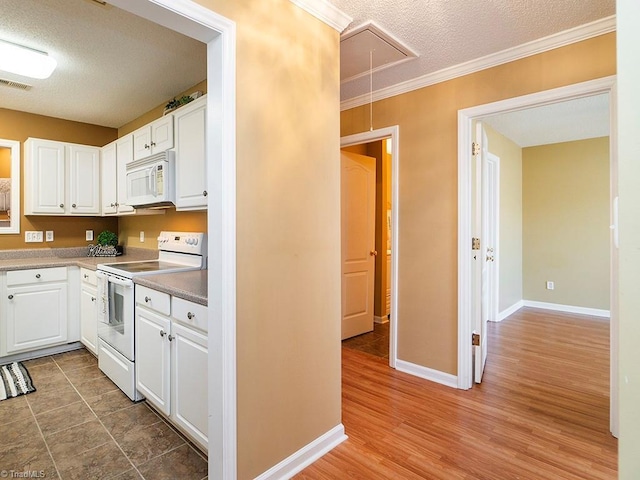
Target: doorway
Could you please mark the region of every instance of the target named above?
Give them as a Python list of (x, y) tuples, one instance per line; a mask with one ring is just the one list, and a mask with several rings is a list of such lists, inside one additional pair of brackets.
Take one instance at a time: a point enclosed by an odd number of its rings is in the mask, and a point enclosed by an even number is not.
[[(398, 322), (397, 307), (398, 278), (397, 273), (398, 243), (398, 193), (399, 157), (399, 126), (394, 126), (341, 138), (341, 148), (351, 147), (389, 139), (391, 160), (390, 165), (390, 180), (391, 184), (390, 203), (391, 208), (387, 214), (387, 208), (383, 208), (385, 223), (380, 225), (385, 232), (388, 224), (390, 250), (388, 270), (389, 292), (389, 334), (389, 344), (388, 349), (389, 365), (395, 369), (397, 357), (397, 326)], [(376, 251), (385, 262), (387, 261), (386, 248)], [(378, 322), (384, 322), (385, 309), (378, 315)], [(386, 306), (386, 292), (384, 302)]]
[[(553, 104), (607, 93), (610, 100), (609, 111), (609, 123), (612, 133), (610, 137), (610, 208), (613, 226), (612, 239), (615, 237), (616, 223), (613, 213), (614, 200), (617, 195), (617, 174), (615, 126), (615, 76), (593, 81), (463, 110), (459, 111), (459, 298), (459, 309), (458, 388), (467, 389), (472, 386), (472, 357), (473, 351), (469, 340), (476, 325), (478, 301), (474, 303), (474, 269), (473, 256), (476, 252), (470, 248), (472, 233), (471, 224), (472, 216), (472, 185), (471, 156), (472, 122), (493, 115), (522, 111), (534, 107)], [(611, 314), (610, 329), (611, 344), (610, 351), (611, 362), (610, 375), (610, 428), (613, 434), (617, 436), (617, 334), (618, 324), (616, 299), (617, 259), (617, 249), (615, 242), (610, 240), (610, 264), (611, 270), (610, 295), (610, 310)]]
[(208, 362), (208, 396), (209, 414), (208, 445), (208, 477), (229, 480), (237, 478), (236, 405), (236, 259), (235, 219), (236, 215), (236, 109), (236, 28), (235, 23), (207, 8), (192, 2), (172, 0), (110, 0), (110, 4), (207, 44), (207, 144), (215, 148), (207, 148), (207, 190), (210, 194), (208, 214), (208, 297), (210, 304), (217, 305), (218, 311), (215, 322), (210, 322), (208, 330), (209, 346)]

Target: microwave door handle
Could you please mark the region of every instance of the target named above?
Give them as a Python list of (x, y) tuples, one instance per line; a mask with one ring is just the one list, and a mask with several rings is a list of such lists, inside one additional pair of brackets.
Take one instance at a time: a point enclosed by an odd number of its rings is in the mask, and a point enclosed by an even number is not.
[(157, 171), (158, 167), (157, 165), (152, 168), (152, 186), (153, 184), (152, 192), (154, 197), (157, 197)]

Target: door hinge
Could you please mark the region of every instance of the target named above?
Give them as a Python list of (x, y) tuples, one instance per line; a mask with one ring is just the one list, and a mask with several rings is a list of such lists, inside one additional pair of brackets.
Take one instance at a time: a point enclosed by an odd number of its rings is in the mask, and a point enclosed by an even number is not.
[(480, 150), (481, 148), (480, 143), (474, 142), (472, 142), (472, 155), (475, 156), (476, 156), (480, 154)]
[(472, 346), (480, 346), (480, 335), (476, 333), (473, 333), (472, 336)]
[(472, 240), (472, 250), (480, 250), (480, 240), (479, 238), (473, 237)]

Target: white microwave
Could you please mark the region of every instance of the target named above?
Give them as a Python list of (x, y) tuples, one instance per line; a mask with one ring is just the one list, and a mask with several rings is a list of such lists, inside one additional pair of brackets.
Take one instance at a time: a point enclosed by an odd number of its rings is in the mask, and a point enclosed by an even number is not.
[(126, 180), (127, 204), (137, 207), (164, 207), (173, 206), (175, 202), (175, 151), (168, 150), (127, 164), (126, 169)]

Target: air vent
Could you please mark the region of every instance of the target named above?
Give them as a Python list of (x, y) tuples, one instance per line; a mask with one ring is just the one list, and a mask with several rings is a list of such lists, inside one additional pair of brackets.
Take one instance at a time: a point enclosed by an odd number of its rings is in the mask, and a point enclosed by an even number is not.
[(30, 90), (32, 87), (32, 85), (27, 84), (13, 81), (1, 78), (0, 79), (0, 85), (19, 89), (24, 90)]

